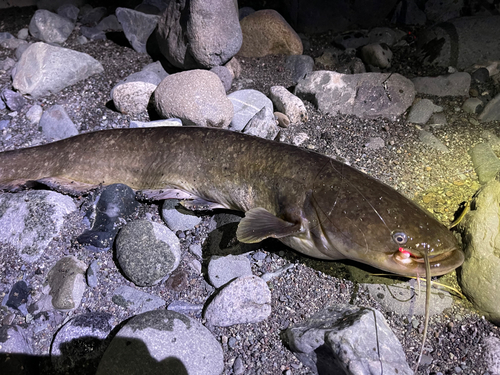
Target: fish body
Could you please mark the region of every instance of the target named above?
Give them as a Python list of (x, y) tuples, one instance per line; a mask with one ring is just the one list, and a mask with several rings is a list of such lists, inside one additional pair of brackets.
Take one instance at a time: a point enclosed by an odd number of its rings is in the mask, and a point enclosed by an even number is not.
[(123, 183), (138, 191), (145, 197), (151, 199), (183, 198), (185, 207), (193, 209), (223, 208), (247, 212), (238, 227), (237, 236), (241, 242), (258, 242), (266, 238), (273, 237), (304, 254), (321, 259), (352, 259), (394, 273), (407, 276), (425, 275), (424, 253), (428, 254), (432, 275), (445, 274), (462, 264), (464, 256), (454, 236), (448, 229), (420, 207), (387, 185), (347, 165), (326, 156), (290, 145), (220, 129), (193, 127), (163, 127), (165, 128), (117, 129), (83, 134), (45, 145), (0, 153), (0, 189), (13, 192), (35, 180), (53, 188), (75, 194), (100, 185)]

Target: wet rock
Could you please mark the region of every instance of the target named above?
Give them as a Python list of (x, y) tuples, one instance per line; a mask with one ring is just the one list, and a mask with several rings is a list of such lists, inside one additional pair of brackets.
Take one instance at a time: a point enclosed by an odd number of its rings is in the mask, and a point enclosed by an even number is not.
[(472, 162), (480, 183), (484, 184), (494, 179), (497, 175), (500, 170), (500, 161), (492, 149), (490, 144), (486, 143), (480, 143), (470, 149), (469, 153), (471, 156)]
[(303, 51), (302, 41), (298, 35), (280, 14), (274, 10), (270, 9), (266, 9), (257, 11), (247, 16), (240, 22), (243, 35), (243, 42), (238, 53), (239, 56), (248, 57), (262, 57), (268, 55), (276, 55), (280, 54), (289, 55), (301, 55)]
[(118, 20), (122, 26), (124, 34), (136, 52), (141, 53), (147, 53), (146, 44), (148, 39), (155, 29), (158, 23), (159, 17), (155, 15), (150, 15), (130, 9), (120, 7), (116, 9), (115, 13)]
[(14, 91), (8, 89), (4, 89), (6, 90), (3, 90), (1, 96), (7, 107), (9, 109), (12, 111), (18, 111), (22, 109), (26, 103), (26, 99), (20, 94)]
[(500, 222), (500, 182), (495, 179), (487, 183), (476, 195), (471, 205), (471, 209), (459, 225), (463, 235), (463, 241), (465, 245), (465, 260), (458, 272), (459, 282), (463, 292), (474, 305), (485, 314), (485, 316), (495, 324), (500, 325), (500, 306), (497, 302), (500, 298), (500, 285), (496, 282), (500, 267), (500, 244), (499, 240)]
[(31, 289), (28, 286), (25, 281), (22, 280), (15, 283), (9, 291), (7, 295), (7, 301), (5, 302), (5, 306), (21, 311), (26, 309), (21, 309), (21, 306), (26, 306)]
[(45, 137), (51, 141), (58, 140), (77, 135), (78, 131), (75, 125), (68, 115), (63, 106), (59, 105), (53, 105), (42, 113), (39, 124)]
[(500, 120), (500, 93), (493, 98), (493, 99), (488, 102), (479, 116), (479, 121), (484, 122)]
[(362, 118), (369, 118), (379, 116), (387, 118), (391, 118), (402, 115), (412, 103), (415, 96), (415, 90), (411, 81), (398, 74), (376, 73), (367, 73), (346, 75), (330, 71), (315, 71), (306, 75), (304, 79), (299, 81), (295, 89), (295, 95), (316, 105), (321, 112), (328, 113), (353, 114)]
[(30, 45), (22, 55), (16, 67), (16, 71), (13, 75), (13, 87), (21, 93), (30, 95), (34, 97), (38, 97), (46, 95), (50, 93), (57, 93), (66, 87), (74, 84), (94, 74), (98, 74), (103, 72), (103, 67), (99, 62), (87, 54), (60, 47), (50, 45), (40, 42)]
[(234, 109), (234, 114), (229, 127), (231, 130), (242, 131), (252, 117), (264, 107), (266, 107), (273, 113), (273, 103), (269, 98), (259, 91), (250, 89), (236, 91), (227, 96), (231, 102)]
[(219, 78), (215, 74), (208, 71), (200, 70), (193, 70), (172, 74), (165, 78), (158, 86), (154, 93), (155, 108), (162, 118), (176, 117), (182, 120), (183, 124), (190, 125), (205, 126), (227, 128), (233, 116), (233, 107), (226, 96), (225, 90)]
[(123, 285), (114, 290), (112, 300), (115, 304), (128, 310), (134, 314), (140, 314), (145, 312), (165, 308), (165, 301), (159, 297), (133, 288), (126, 285)]
[(221, 374), (224, 368), (223, 353), (220, 344), (206, 328), (197, 321), (174, 311), (157, 310), (135, 316), (124, 325), (112, 340), (105, 353), (100, 363), (96, 375), (103, 375), (118, 373), (124, 375), (142, 373), (146, 367), (150, 374), (164, 374), (217, 375)]
[(30, 22), (29, 27), (30, 34), (35, 38), (48, 43), (64, 43), (73, 30), (74, 24), (71, 20), (46, 10), (40, 9), (35, 12), (35, 13)]
[(53, 341), (50, 354), (52, 363), (56, 371), (61, 372), (77, 372), (83, 367), (89, 372), (95, 372), (100, 359), (106, 348), (108, 342), (105, 340), (113, 327), (111, 314), (96, 312), (91, 312), (73, 317), (58, 330)]
[(53, 238), (59, 234), (64, 222), (64, 216), (76, 210), (76, 206), (70, 197), (51, 191), (37, 190), (39, 191), (28, 191), (15, 194), (0, 194), (0, 243), (6, 243), (12, 245), (18, 252), (20, 257), (25, 261), (30, 263), (39, 259), (46, 249)]
[(441, 96), (469, 96), (469, 92), (471, 81), (471, 77), (469, 73), (463, 72), (452, 73), (452, 74), (433, 77), (417, 77), (412, 79), (416, 92), (422, 94)]
[(251, 265), (249, 259), (243, 255), (235, 256), (237, 255), (229, 255), (224, 257), (216, 256), (211, 257), (208, 267), (208, 277), (210, 282), (215, 288), (219, 288), (236, 278), (244, 276), (252, 275)]
[(291, 124), (295, 124), (307, 121), (307, 111), (303, 102), (301, 99), (294, 95), (283, 86), (271, 86), (269, 96), (273, 103), (277, 111), (285, 114), (289, 119)]
[(237, 9), (233, 0), (214, 1), (198, 0), (193, 0), (188, 3), (178, 0), (169, 2), (167, 9), (163, 13), (157, 29), (157, 40), (161, 52), (171, 64), (181, 69), (210, 68), (224, 64), (237, 53), (241, 46), (242, 40), (242, 35), (237, 13)]
[(271, 293), (265, 281), (255, 275), (250, 275), (237, 278), (222, 289), (208, 305), (205, 312), (204, 316), (211, 325), (225, 327), (245, 323), (255, 323), (267, 319), (271, 312)]
[(287, 329), (283, 337), (286, 343), (299, 359), (316, 373), (341, 374), (379, 374), (390, 375), (413, 374), (405, 360), (405, 356), (401, 345), (387, 324), (383, 316), (379, 311), (369, 308), (345, 305), (325, 308), (309, 318), (306, 322)]
[(141, 71), (130, 75), (116, 84), (111, 91), (111, 97), (116, 108), (118, 110), (122, 113), (131, 115), (138, 114), (147, 110), (151, 97), (161, 80), (161, 79), (156, 73), (149, 71)]
[(107, 14), (107, 10), (106, 7), (96, 7), (85, 13), (80, 19), (80, 23), (83, 25), (95, 25)]
[(426, 124), (428, 120), (429, 120), (433, 113), (438, 112), (442, 112), (443, 108), (434, 104), (431, 100), (427, 99), (422, 99), (417, 102), (413, 104), (408, 115), (408, 121), (412, 123), (419, 124)]
[(54, 309), (62, 311), (66, 311), (73, 310), (79, 307), (84, 292), (86, 288), (85, 277), (85, 272), (87, 268), (86, 264), (72, 256), (68, 256), (59, 260), (51, 269), (48, 274), (46, 283), (50, 289), (49, 293), (52, 298), (51, 302)]
[(117, 260), (124, 274), (133, 282), (139, 286), (149, 286), (157, 284), (166, 276), (175, 270), (179, 264), (181, 255), (179, 239), (168, 228), (160, 224), (143, 220), (138, 220), (130, 223), (123, 227), (116, 240), (116, 254)]
[(163, 202), (162, 206), (161, 215), (163, 220), (169, 229), (176, 233), (179, 230), (184, 231), (193, 229), (197, 225), (201, 222), (201, 217), (197, 216), (193, 211), (188, 210), (179, 204), (179, 201), (174, 199), (168, 199)]
[(260, 111), (255, 114), (248, 122), (242, 131), (243, 133), (257, 136), (262, 138), (273, 139), (275, 138), (279, 131), (277, 126), (277, 122), (274, 114), (270, 111), (268, 107), (263, 107)]
[(425, 145), (426, 145), (438, 151), (445, 153), (449, 152), (449, 149), (435, 136), (432, 133), (422, 129), (419, 129), (418, 133), (420, 141)]

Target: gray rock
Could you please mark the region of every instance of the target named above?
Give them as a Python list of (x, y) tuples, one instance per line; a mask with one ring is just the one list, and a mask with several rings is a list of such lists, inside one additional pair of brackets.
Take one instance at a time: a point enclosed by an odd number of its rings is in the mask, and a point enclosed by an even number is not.
[(29, 25), (29, 31), (33, 37), (48, 43), (64, 43), (74, 29), (74, 23), (68, 19), (46, 10), (38, 9), (32, 18)]
[(81, 17), (80, 22), (81, 24), (86, 25), (95, 25), (106, 15), (107, 11), (108, 10), (104, 7), (96, 7), (87, 12)]
[(368, 37), (369, 43), (385, 44), (388, 46), (392, 46), (394, 45), (407, 35), (407, 33), (403, 31), (395, 29), (392, 29), (388, 27), (375, 27), (368, 32)]
[(462, 108), (466, 113), (472, 113), (472, 114), (480, 112), (484, 105), (484, 104), (480, 99), (476, 98), (469, 98), (463, 103)]
[(178, 200), (174, 199), (168, 199), (163, 202), (161, 211), (161, 215), (163, 220), (169, 229), (175, 232), (179, 230), (184, 231), (193, 229), (197, 225), (202, 221), (201, 217), (196, 216), (194, 212), (188, 210), (180, 205)]
[(125, 285), (123, 285), (115, 289), (113, 293), (112, 300), (115, 304), (124, 308), (135, 314), (140, 314), (149, 311), (160, 309), (164, 309), (166, 303), (163, 299), (155, 295), (144, 292)]
[(139, 286), (150, 286), (156, 284), (176, 269), (179, 264), (181, 255), (179, 240), (168, 228), (160, 224), (143, 220), (137, 220), (126, 225), (119, 233), (116, 239), (116, 254), (117, 260), (124, 274), (135, 284)]
[(100, 267), (100, 266), (97, 260), (94, 260), (87, 269), (86, 272), (86, 277), (87, 285), (92, 288), (95, 288), (98, 284), (98, 279), (97, 275), (99, 271)]
[(438, 151), (445, 153), (449, 152), (449, 149), (436, 137), (431, 133), (425, 130), (421, 129), (418, 132), (420, 141), (424, 144)]
[(283, 86), (273, 86), (270, 88), (270, 92), (269, 96), (275, 107), (277, 111), (284, 113), (289, 119), (291, 124), (296, 124), (301, 123), (307, 121), (308, 114), (304, 104), (301, 99), (294, 95)]
[(118, 7), (115, 13), (118, 20), (122, 26), (126, 37), (135, 51), (139, 53), (147, 53), (146, 46), (147, 41), (155, 29), (158, 23), (159, 17), (155, 15), (150, 15), (130, 9)]
[(317, 313), (304, 323), (287, 329), (284, 334), (283, 339), (298, 358), (316, 374), (320, 373), (345, 375), (352, 374), (377, 374), (392, 375), (413, 374), (405, 360), (405, 355), (401, 345), (393, 333), (380, 312), (371, 308), (342, 305), (327, 308)]
[(314, 67), (314, 60), (311, 56), (305, 55), (289, 55), (286, 60), (286, 68), (292, 72), (292, 80), (295, 85), (300, 79), (305, 78), (305, 75), (313, 71)]
[(203, 70), (192, 70), (183, 72), (172, 74), (165, 78), (158, 86), (154, 93), (155, 107), (160, 116), (164, 118), (176, 117), (182, 120), (183, 124), (227, 128), (233, 116), (233, 106), (226, 96), (225, 90), (219, 78), (213, 73)]
[(35, 124), (39, 123), (43, 113), (43, 110), (41, 106), (37, 104), (35, 104), (26, 112), (26, 116), (28, 120), (29, 120), (31, 124)]
[(488, 365), (488, 370), (490, 374), (500, 374), (500, 338), (492, 336), (488, 337), (483, 337), (483, 341), (485, 349), (485, 359)]
[(34, 352), (29, 332), (25, 329), (19, 326), (9, 325), (5, 325), (0, 326), (0, 335), (1, 339), (0, 352), (2, 356), (9, 359), (2, 362), (2, 373), (7, 374), (31, 374), (30, 369), (34, 371), (31, 357), (33, 356)]
[(26, 103), (26, 99), (20, 94), (17, 92), (13, 91), (9, 89), (4, 89), (1, 94), (1, 97), (5, 103), (8, 109), (12, 111), (18, 111), (22, 109)]
[[(0, 120), (0, 130), (2, 130), (8, 128), (10, 125), (10, 120)], [(1, 108), (2, 106), (0, 105), (0, 109), (3, 109)], [(0, 101), (0, 104), (4, 102), (2, 102)]]
[(361, 118), (371, 118), (380, 116), (386, 118), (394, 118), (404, 113), (412, 103), (415, 96), (415, 92), (412, 82), (399, 74), (375, 73), (367, 73), (346, 75), (330, 71), (315, 71), (306, 75), (304, 79), (299, 81), (295, 89), (295, 95), (316, 105), (321, 112), (328, 113), (353, 114)]
[(160, 77), (156, 73), (149, 71), (142, 71), (140, 72), (134, 73), (116, 84), (111, 91), (111, 97), (115, 106), (121, 113), (133, 115), (146, 111), (150, 102), (153, 93), (161, 81)]
[(250, 275), (237, 278), (222, 289), (207, 306), (205, 312), (204, 316), (211, 325), (225, 327), (245, 323), (256, 323), (266, 319), (271, 314), (271, 293), (265, 281), (255, 275)]
[(233, 57), (224, 65), (229, 71), (231, 75), (233, 80), (239, 78), (241, 74), (242, 69), (241, 65), (236, 57)]
[(103, 67), (99, 62), (87, 54), (60, 47), (49, 45), (45, 43), (39, 42), (31, 45), (24, 51), (13, 75), (13, 87), (21, 93), (30, 95), (35, 98), (52, 93), (57, 93), (63, 89), (91, 76), (103, 72)]
[(262, 138), (273, 139), (275, 138), (279, 131), (277, 126), (277, 122), (274, 114), (265, 106), (250, 119), (247, 124), (242, 131), (243, 133), (257, 136)]
[(371, 71), (376, 71), (379, 69), (385, 69), (390, 68), (393, 54), (388, 45), (384, 44), (375, 43), (371, 43), (366, 45), (361, 48), (361, 57), (364, 63), (369, 66)]
[(0, 32), (0, 41), (2, 41), (10, 39), (15, 39), (15, 36), (8, 32)]
[(81, 35), (91, 40), (106, 40), (107, 38), (105, 32), (101, 30), (96, 27), (92, 27), (82, 26), (80, 28)]
[(170, 1), (161, 17), (157, 32), (157, 40), (161, 52), (171, 64), (181, 69), (210, 68), (224, 64), (239, 51), (242, 43), (242, 35), (236, 7), (233, 0), (193, 0), (188, 3), (180, 0)]
[(490, 144), (486, 143), (480, 143), (470, 149), (469, 153), (471, 157), (475, 172), (478, 176), (479, 181), (482, 185), (494, 179), (500, 171), (500, 161), (492, 149)]
[(146, 122), (136, 121), (131, 120), (130, 123), (129, 127), (132, 128), (156, 127), (169, 126), (182, 126), (182, 121), (179, 119), (175, 118), (172, 118), (168, 119), (158, 120)]
[(15, 55), (17, 61), (19, 61), (20, 60), (22, 55), (28, 48), (31, 44), (27, 43), (22, 43), (24, 44), (21, 44), (16, 48)]
[(479, 121), (484, 122), (500, 120), (500, 94), (497, 94), (493, 99), (488, 102), (483, 110), (479, 116)]
[(70, 197), (52, 191), (36, 190), (12, 194), (0, 194), (0, 243), (9, 244), (19, 251), (19, 256), (25, 261), (31, 263), (39, 259), (46, 249), (53, 238), (59, 235), (64, 222), (64, 216), (76, 210), (76, 206)]
[(203, 309), (203, 304), (194, 304), (182, 301), (174, 301), (168, 305), (167, 310), (173, 311), (177, 312), (181, 314), (188, 314), (190, 313), (201, 314), (201, 313)]
[(57, 14), (68, 19), (69, 20), (73, 23), (76, 23), (78, 16), (80, 11), (78, 7), (73, 4), (67, 3), (63, 5), (62, 5), (58, 8), (57, 9)]
[(220, 375), (224, 368), (223, 353), (220, 344), (210, 332), (197, 321), (186, 316), (173, 311), (163, 310), (156, 310), (136, 316), (127, 322), (113, 338), (100, 363), (96, 375), (118, 374), (127, 375), (144, 373), (144, 369), (148, 369), (148, 374), (155, 374)]
[(29, 44), (24, 40), (19, 39), (15, 38), (10, 38), (12, 39), (8, 39), (0, 40), (0, 46), (4, 48), (14, 50), (19, 48), (21, 46)]
[(16, 62), (15, 60), (9, 57), (6, 58), (0, 61), (0, 70), (5, 70), (5, 71), (9, 70), (13, 67), (15, 66)]
[(57, 372), (76, 372), (83, 367), (95, 370), (106, 348), (107, 344), (105, 340), (113, 327), (111, 314), (100, 312), (92, 312), (84, 314), (78, 315), (72, 318), (58, 330), (52, 343), (50, 352), (52, 364)]
[(49, 293), (52, 298), (51, 302), (54, 309), (62, 311), (68, 311), (76, 309), (80, 306), (81, 300), (86, 288), (85, 277), (85, 273), (87, 268), (86, 264), (79, 260), (73, 256), (69, 256), (61, 259), (52, 267), (48, 273), (46, 283), (50, 289)]
[(23, 28), (19, 30), (17, 34), (17, 38), (22, 40), (26, 40), (28, 38), (29, 34), (29, 29), (27, 28)]
[(500, 324), (500, 306), (498, 302), (500, 298), (500, 286), (497, 280), (497, 276), (500, 271), (500, 260), (498, 253), (500, 238), (499, 234), (500, 228), (500, 182), (496, 179), (487, 183), (475, 196), (471, 205), (472, 209), (468, 212), (459, 226), (465, 246), (465, 260), (458, 274), (458, 280), (463, 292), (474, 305), (484, 313), (486, 317), (496, 325)]
[(223, 85), (226, 92), (230, 90), (232, 85), (232, 75), (228, 68), (225, 66), (216, 66), (209, 70), (217, 75), (221, 81)]
[(463, 72), (452, 73), (452, 74), (433, 77), (417, 77), (412, 79), (416, 92), (422, 94), (441, 96), (469, 96), (469, 92), (471, 81), (471, 77), (469, 73)]
[[(492, 61), (500, 59), (500, 52), (497, 35), (500, 35), (500, 15), (484, 16), (460, 17), (444, 23), (438, 24), (431, 28), (426, 28), (419, 36), (419, 53), (425, 64), (431, 64), (445, 67), (452, 66), (460, 69), (464, 69), (478, 62), (478, 57), (482, 61)], [(454, 2), (440, 2), (443, 4), (450, 4)], [(481, 34), (481, 39), (476, 37)]]
[(236, 278), (244, 276), (252, 275), (251, 265), (249, 259), (243, 255), (229, 255), (224, 257), (216, 256), (211, 257), (208, 267), (208, 277), (210, 282), (215, 288), (219, 288)]
[(58, 140), (70, 137), (78, 134), (76, 127), (66, 112), (63, 106), (59, 105), (54, 105), (45, 111), (44, 111), (40, 119), (40, 123), (39, 124), (45, 137), (49, 140)]
[(273, 113), (273, 103), (269, 98), (259, 91), (250, 89), (236, 91), (227, 96), (231, 102), (234, 109), (234, 114), (229, 127), (231, 130), (242, 131), (252, 117), (264, 107), (266, 107)]
[(385, 147), (385, 143), (383, 139), (380, 137), (370, 137), (364, 147), (369, 150), (376, 150)]
[(443, 108), (434, 104), (431, 100), (427, 99), (422, 99), (412, 105), (408, 117), (408, 122), (419, 124), (426, 124), (428, 120), (429, 120), (433, 113), (438, 112), (442, 112)]
[(160, 82), (169, 75), (165, 70), (162, 65), (161, 62), (157, 61), (156, 62), (146, 65), (142, 70), (142, 72), (152, 72), (158, 76), (160, 80), (158, 83)]
[(96, 28), (102, 31), (123, 31), (123, 28), (121, 24), (118, 20), (116, 16), (116, 15), (113, 14), (103, 18), (98, 24)]

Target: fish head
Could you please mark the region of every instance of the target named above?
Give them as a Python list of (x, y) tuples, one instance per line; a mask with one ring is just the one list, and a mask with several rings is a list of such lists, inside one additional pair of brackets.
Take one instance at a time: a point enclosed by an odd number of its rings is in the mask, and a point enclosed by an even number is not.
[(385, 271), (404, 276), (422, 276), (426, 274), (425, 268), (424, 255), (428, 256), (432, 276), (442, 275), (455, 269), (463, 263), (464, 254), (454, 234), (428, 212), (389, 186), (347, 165), (330, 163), (329, 168), (325, 168), (315, 180), (308, 201), (308, 207), (303, 211), (311, 213), (308, 218), (310, 236), (314, 238), (317, 248), (324, 254), (332, 259), (347, 258), (367, 264)]

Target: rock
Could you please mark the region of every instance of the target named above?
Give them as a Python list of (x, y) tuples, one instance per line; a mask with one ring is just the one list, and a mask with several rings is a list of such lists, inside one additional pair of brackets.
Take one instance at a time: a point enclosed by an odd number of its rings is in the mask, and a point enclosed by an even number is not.
[(169, 1), (167, 9), (162, 14), (157, 31), (157, 40), (161, 52), (172, 65), (182, 69), (205, 68), (209, 69), (215, 66), (223, 65), (235, 55), (241, 47), (242, 35), (238, 18), (237, 9), (233, 0), (193, 0), (188, 3), (181, 0)]
[(8, 39), (0, 40), (0, 46), (7, 49), (14, 50), (18, 49), (23, 46), (27, 46), (29, 44), (24, 40), (23, 40), (15, 38), (10, 38)]
[(462, 108), (466, 113), (471, 113), (473, 114), (481, 112), (484, 106), (484, 104), (480, 99), (476, 98), (469, 98), (463, 103)]
[(35, 104), (26, 112), (26, 116), (28, 120), (29, 120), (31, 124), (38, 124), (40, 120), (43, 113), (43, 110), (41, 106), (37, 104)]
[(92, 205), (86, 213), (86, 218), (91, 228), (77, 237), (77, 241), (91, 251), (106, 251), (111, 249), (115, 238), (122, 223), (125, 222), (125, 218), (132, 214), (139, 205), (135, 198), (135, 193), (131, 188), (123, 184), (112, 184), (105, 187)]
[(484, 122), (500, 120), (500, 94), (497, 94), (493, 99), (488, 102), (479, 116), (479, 121)]
[(403, 114), (412, 103), (415, 96), (415, 92), (412, 82), (399, 74), (375, 73), (369, 73), (346, 75), (330, 71), (315, 71), (306, 75), (304, 79), (299, 81), (295, 89), (295, 95), (316, 105), (321, 112), (328, 113), (353, 114), (362, 118), (382, 117), (393, 118)]
[(422, 94), (441, 96), (469, 96), (469, 92), (471, 81), (471, 77), (469, 73), (463, 72), (452, 73), (452, 74), (433, 77), (416, 77), (412, 79), (416, 92)]
[(136, 121), (131, 120), (130, 123), (129, 127), (132, 128), (156, 127), (169, 126), (182, 126), (182, 121), (179, 119), (173, 118), (169, 118), (171, 119), (158, 120), (146, 122)]
[(118, 7), (115, 12), (116, 16), (122, 27), (125, 35), (130, 44), (137, 53), (147, 53), (146, 46), (147, 41), (155, 29), (159, 21), (159, 17), (155, 15), (150, 15), (127, 8)]
[(42, 130), (43, 135), (49, 140), (53, 141), (62, 139), (77, 135), (78, 131), (72, 120), (70, 119), (63, 106), (59, 105), (54, 105), (42, 113), (39, 124)]
[(4, 70), (7, 71), (14, 67), (16, 63), (17, 62), (13, 59), (9, 57), (8, 57), (3, 60), (0, 60), (0, 70)]
[(481, 184), (485, 184), (494, 179), (500, 171), (500, 161), (492, 149), (490, 144), (486, 143), (479, 143), (470, 149), (469, 153), (471, 157), (474, 168), (475, 173), (476, 173)]
[(229, 71), (233, 80), (239, 78), (242, 70), (241, 64), (239, 62), (237, 58), (233, 57), (224, 65)]
[(449, 152), (449, 149), (436, 137), (431, 133), (425, 130), (421, 129), (420, 129), (418, 133), (419, 134), (419, 138), (422, 143), (438, 151), (445, 153)]
[(368, 32), (368, 39), (369, 43), (384, 44), (390, 47), (396, 44), (403, 38), (408, 34), (402, 30), (392, 29), (388, 27), (375, 27)]
[(276, 119), (274, 114), (265, 106), (250, 119), (242, 131), (243, 133), (274, 140), (279, 131)]
[(106, 40), (107, 38), (105, 32), (101, 30), (96, 27), (92, 27), (80, 26), (80, 31), (82, 35), (90, 40)]
[(70, 311), (79, 308), (83, 294), (86, 288), (85, 276), (87, 265), (73, 256), (69, 256), (59, 260), (48, 272), (46, 283), (50, 289), (49, 293), (52, 298), (52, 305), (54, 309), (62, 311)]
[(98, 24), (96, 27), (98, 30), (105, 31), (114, 31), (118, 32), (123, 30), (122, 24), (118, 21), (118, 18), (113, 14), (103, 18)]
[(236, 278), (244, 276), (248, 276), (252, 275), (251, 265), (249, 259), (243, 255), (229, 255), (224, 257), (218, 256), (212, 256), (208, 265), (208, 278), (210, 282), (215, 288), (219, 288)]
[(460, 16), (463, 11), (464, 5), (464, 0), (458, 0), (449, 2), (445, 2), (438, 0), (430, 0), (425, 3), (424, 11), (428, 20), (433, 21), (433, 23), (441, 22), (456, 18)]
[(21, 375), (35, 374), (39, 371), (37, 362), (33, 360), (34, 351), (32, 345), (29, 332), (25, 329), (19, 326), (11, 325), (2, 325), (0, 328), (0, 334), (1, 342), (0, 349), (1, 357), (6, 358), (2, 364), (2, 373), (6, 374)]
[(159, 82), (160, 82), (169, 75), (165, 70), (162, 65), (160, 61), (156, 61), (156, 62), (146, 65), (141, 71), (142, 72), (151, 72), (155, 74), (160, 80)]
[(78, 7), (73, 4), (67, 3), (66, 3), (57, 8), (57, 13), (58, 15), (66, 18), (72, 22), (73, 24), (77, 22), (78, 15), (80, 11)]
[(179, 240), (173, 233), (164, 226), (160, 224), (143, 220), (138, 220), (130, 223), (123, 227), (119, 233), (116, 240), (116, 254), (117, 260), (124, 274), (135, 284), (139, 286), (150, 286), (156, 284), (176, 269), (179, 264), (181, 255)]
[(193, 229), (197, 225), (201, 223), (202, 218), (197, 216), (194, 212), (187, 209), (180, 205), (178, 200), (174, 199), (169, 199), (163, 201), (161, 213), (162, 218), (168, 228), (174, 232), (180, 231), (185, 231)]
[(405, 356), (401, 345), (387, 324), (382, 314), (376, 309), (344, 305), (327, 308), (316, 313), (305, 322), (285, 330), (283, 337), (286, 344), (303, 363), (311, 368), (314, 373), (336, 374), (379, 374), (390, 375), (413, 374), (405, 360)]
[(412, 123), (419, 124), (426, 124), (428, 120), (429, 120), (433, 113), (438, 112), (442, 112), (443, 108), (434, 104), (431, 100), (427, 99), (422, 99), (412, 105), (407, 120)]
[(216, 66), (209, 70), (218, 76), (222, 83), (226, 92), (230, 90), (231, 89), (232, 81), (232, 75), (228, 68), (225, 66)]
[(52, 343), (50, 352), (52, 364), (57, 372), (78, 372), (81, 368), (85, 368), (89, 372), (95, 372), (100, 359), (104, 352), (108, 343), (105, 340), (113, 327), (112, 322), (113, 318), (111, 314), (100, 312), (90, 312), (73, 317), (58, 330)]
[(48, 43), (64, 43), (74, 29), (74, 23), (68, 19), (46, 10), (38, 9), (32, 18), (29, 25), (29, 31), (33, 37)]
[(204, 316), (211, 325), (223, 327), (246, 323), (256, 323), (266, 319), (271, 314), (271, 293), (265, 281), (255, 275), (250, 275), (237, 278), (222, 289), (207, 306), (205, 312)]
[(116, 84), (111, 91), (111, 97), (115, 106), (121, 113), (133, 115), (138, 114), (147, 110), (152, 95), (157, 86), (161, 82), (161, 78), (155, 73), (151, 71), (141, 71), (130, 75)]
[(167, 310), (173, 311), (177, 312), (181, 314), (187, 314), (191, 313), (200, 314), (200, 316), (203, 309), (203, 304), (194, 304), (182, 301), (174, 301), (168, 305)]
[(46, 95), (50, 93), (57, 93), (63, 89), (89, 77), (103, 72), (103, 67), (97, 60), (86, 54), (60, 47), (50, 45), (40, 42), (30, 45), (22, 55), (20, 60), (17, 65), (16, 71), (13, 75), (13, 87), (22, 94), (28, 94), (35, 98)]
[(15, 283), (9, 291), (7, 295), (7, 299), (5, 302), (5, 306), (21, 311), (21, 306), (25, 306), (27, 302), (30, 295), (31, 288), (29, 288), (25, 281), (22, 280)]
[(203, 70), (193, 70), (172, 74), (165, 78), (158, 86), (154, 93), (155, 106), (158, 113), (161, 117), (166, 118), (175, 117), (181, 119), (184, 125), (191, 125), (217, 127), (227, 128), (233, 117), (233, 106), (226, 96), (225, 90), (219, 78), (213, 73)]
[(281, 54), (288, 55), (301, 55), (303, 51), (302, 41), (298, 35), (280, 14), (274, 10), (270, 9), (266, 9), (257, 11), (245, 17), (240, 23), (243, 36), (243, 42), (238, 53), (239, 56), (248, 57), (262, 57), (268, 55), (277, 55)]
[(22, 40), (26, 40), (28, 38), (29, 34), (29, 29), (27, 28), (23, 28), (19, 30), (17, 34), (17, 38)]
[(304, 78), (306, 74), (312, 72), (314, 68), (314, 60), (311, 56), (305, 55), (289, 55), (286, 60), (286, 68), (292, 72), (292, 80), (295, 85), (300, 79)]
[(230, 130), (242, 131), (252, 117), (264, 107), (267, 107), (272, 113), (273, 109), (273, 103), (269, 98), (259, 91), (251, 89), (244, 90), (239, 90), (232, 93), (227, 97), (231, 102), (234, 109), (234, 115), (229, 126)]
[(16, 92), (9, 89), (4, 89), (1, 94), (1, 98), (5, 103), (8, 109), (12, 111), (18, 111), (22, 109), (26, 103), (26, 99), (20, 94)]
[(493, 336), (485, 337), (484, 336), (483, 341), (485, 349), (485, 359), (488, 365), (488, 369), (490, 374), (496, 374), (500, 373), (500, 339)]
[[(500, 52), (496, 35), (500, 34), (500, 15), (494, 15), (492, 16), (483, 16), (461, 17), (451, 20), (447, 22), (438, 24), (431, 28), (424, 29), (419, 35), (418, 42), (420, 58), (423, 60), (424, 64), (431, 64), (445, 67), (452, 66), (459, 69), (463, 69), (480, 62), (496, 60), (500, 59)], [(481, 35), (481, 38), (477, 39), (477, 35)]]
[(277, 111), (284, 113), (289, 119), (291, 124), (296, 124), (301, 123), (307, 121), (307, 111), (304, 104), (301, 99), (294, 95), (283, 86), (273, 86), (270, 88), (270, 92), (269, 96), (275, 107)]
[(106, 7), (96, 7), (87, 12), (81, 17), (80, 22), (83, 25), (95, 25), (107, 14), (107, 10)]
[(144, 292), (125, 285), (119, 287), (113, 292), (112, 301), (117, 305), (127, 309), (129, 311), (134, 314), (140, 314), (149, 311), (165, 308), (165, 301), (161, 298), (155, 295)]
[(367, 143), (364, 144), (364, 147), (369, 150), (376, 150), (385, 147), (385, 143), (383, 139), (380, 137), (370, 137), (367, 142)]
[(105, 353), (99, 365), (96, 375), (119, 374), (125, 375), (143, 373), (146, 368), (150, 374), (220, 375), (224, 368), (223, 353), (220, 344), (206, 328), (197, 321), (174, 311), (157, 310), (144, 313), (134, 317), (123, 326), (112, 340)]
[(393, 54), (388, 45), (384, 44), (372, 43), (366, 45), (361, 48), (361, 57), (364, 63), (369, 66), (371, 71), (376, 71), (376, 69), (385, 69), (390, 68)]
[(100, 267), (100, 266), (97, 260), (94, 260), (87, 269), (86, 272), (86, 281), (88, 286), (92, 288), (93, 288), (97, 287), (98, 283), (98, 277), (97, 277)]
[(20, 257), (26, 262), (32, 263), (39, 259), (46, 249), (54, 237), (58, 236), (64, 222), (64, 216), (76, 210), (76, 206), (70, 197), (52, 191), (36, 190), (12, 194), (0, 194), (0, 243), (11, 244), (18, 252)]
[(500, 298), (500, 285), (496, 282), (497, 276), (500, 271), (500, 259), (499, 255), (500, 244), (499, 240), (500, 220), (500, 182), (496, 179), (487, 183), (474, 197), (470, 210), (459, 225), (465, 247), (465, 260), (462, 266), (458, 271), (458, 280), (463, 292), (474, 305), (484, 313), (486, 317), (496, 325), (500, 325), (500, 306), (497, 302)]

